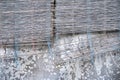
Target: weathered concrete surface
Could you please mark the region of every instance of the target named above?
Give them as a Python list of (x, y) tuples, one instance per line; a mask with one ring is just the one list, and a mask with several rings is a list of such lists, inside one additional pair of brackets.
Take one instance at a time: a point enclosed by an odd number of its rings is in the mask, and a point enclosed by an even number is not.
[(84, 58), (80, 59), (78, 59), (71, 61), (71, 60), (65, 63), (64, 64), (60, 69), (60, 76), (59, 80), (118, 80), (120, 79), (119, 74), (120, 76), (120, 66), (119, 64), (120, 58), (117, 57), (120, 55), (112, 55), (109, 53), (110, 54), (100, 55), (96, 56), (94, 65), (93, 66), (89, 60), (85, 60)]
[(81, 33), (89, 31), (91, 32), (102, 31), (113, 31), (118, 30), (120, 29), (119, 26), (120, 19), (119, 15), (120, 9), (119, 11), (120, 2), (117, 0), (100, 0), (102, 1), (96, 0), (91, 0), (90, 3), (86, 0), (69, 0), (71, 1), (65, 0), (60, 1), (58, 0), (33, 0), (35, 1), (29, 0), (24, 0), (26, 1), (20, 0), (1, 0), (0, 3), (0, 28), (0, 44), (1, 42), (8, 43), (14, 43), (14, 40), (17, 39), (16, 42), (21, 43), (27, 43), (29, 44), (33, 42), (49, 41), (46, 39), (50, 38), (50, 40), (53, 39), (53, 35), (58, 33), (62, 34), (75, 33)]
[(66, 0), (56, 0), (56, 17), (55, 21), (56, 25), (57, 32), (61, 34), (76, 33), (81, 33), (89, 31), (91, 32), (98, 31), (102, 31), (119, 30), (120, 28), (118, 26), (119, 22), (118, 21), (120, 18), (118, 17), (120, 13), (119, 12), (119, 4), (118, 0), (68, 0), (70, 1)]
[[(0, 48), (0, 80), (119, 80), (120, 78), (120, 57), (119, 59), (120, 53), (120, 33), (118, 32), (119, 28), (119, 18), (120, 20), (119, 13), (119, 0), (91, 0), (90, 5), (84, 0), (78, 1), (80, 0), (56, 0), (56, 3), (50, 4), (49, 0), (17, 0), (19, 1), (13, 0), (1, 0), (0, 3)], [(52, 45), (49, 43), (49, 39), (51, 39), (52, 34), (57, 36), (54, 37), (55, 41)], [(76, 33), (87, 32), (88, 30), (94, 32), (89, 34), (88, 33), (84, 34), (67, 34), (70, 33)], [(47, 46), (40, 45), (39, 41), (47, 41)], [(12, 42), (14, 46), (10, 47), (6, 46), (8, 42)], [(31, 46), (21, 46), (17, 43), (23, 43), (23, 44), (27, 43)], [(58, 35), (58, 33), (64, 34), (66, 35)], [(98, 33), (97, 31), (102, 31)], [(50, 13), (51, 7), (52, 9)], [(55, 34), (52, 32), (53, 30)], [(37, 46), (34, 44), (38, 44)], [(50, 0), (53, 1), (55, 0)]]
[(20, 0), (9, 0), (11, 1), (6, 0), (2, 1), (0, 1), (0, 33), (0, 43), (3, 42), (5, 43), (6, 42), (7, 44), (14, 43), (15, 40), (18, 43), (22, 43), (27, 44), (25, 43), (29, 44), (33, 42), (44, 42), (49, 40), (46, 40), (50, 38), (54, 35), (52, 35), (51, 18), (51, 14), (50, 10), (51, 8), (50, 6), (51, 0), (33, 0), (35, 1), (31, 0), (22, 1)]
[[(1, 60), (1, 65), (0, 67), (1, 71), (1, 75), (0, 79), (2, 80), (6, 79), (7, 80), (119, 80), (119, 74), (120, 76), (119, 67), (120, 69), (119, 65), (120, 57), (119, 59), (120, 54), (119, 45), (118, 33), (107, 33), (105, 36), (105, 33), (100, 33), (102, 34), (92, 34), (92, 39), (95, 41), (92, 41), (94, 45), (93, 47), (94, 51), (94, 64), (91, 63), (90, 47), (88, 47), (89, 45), (87, 41), (87, 35), (83, 34), (84, 35), (64, 36), (60, 36), (58, 41), (56, 41), (54, 45), (49, 49), (48, 47), (44, 46), (28, 47), (21, 47), (20, 46), (19, 51), (16, 52), (17, 54), (17, 59), (15, 55), (15, 51), (13, 48), (2, 48), (2, 46), (0, 50)], [(115, 45), (116, 45), (116, 48), (110, 46)], [(100, 42), (96, 43), (96, 40)], [(104, 46), (101, 45), (104, 44)], [(111, 48), (111, 49), (108, 48), (112, 47)]]

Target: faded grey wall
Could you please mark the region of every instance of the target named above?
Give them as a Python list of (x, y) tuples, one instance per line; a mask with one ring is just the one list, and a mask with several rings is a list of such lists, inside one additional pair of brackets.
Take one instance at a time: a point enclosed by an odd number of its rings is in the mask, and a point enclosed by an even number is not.
[(34, 0), (23, 0), (25, 1), (17, 0), (4, 0), (0, 1), (0, 23), (1, 21), (0, 26), (0, 43), (3, 42), (5, 43), (6, 42), (9, 44), (14, 42), (15, 40), (18, 43), (31, 44), (29, 43), (36, 42), (45, 42), (49, 37), (51, 40), (52, 35), (51, 18), (51, 14), (50, 10), (51, 8), (50, 6), (51, 0)]
[[(28, 47), (20, 47), (20, 49), (21, 50), (17, 51), (18, 57), (16, 60), (15, 54), (15, 50), (12, 48), (7, 48), (5, 49), (1, 47), (0, 51), (1, 57), (1, 75), (0, 79), (3, 80), (119, 80), (120, 71), (119, 70), (119, 60), (120, 62), (119, 53), (120, 53), (119, 46), (119, 40), (117, 34), (118, 33), (107, 33), (105, 36), (105, 33), (101, 33), (103, 34), (92, 34), (92, 39), (94, 39), (93, 43), (95, 47), (93, 47), (94, 51), (94, 63), (92, 64), (91, 60), (91, 55), (89, 52), (90, 50), (88, 42), (87, 37), (85, 34), (81, 35), (71, 36), (61, 36), (58, 41), (57, 40), (53, 46), (52, 46), (50, 50), (49, 51), (49, 47), (43, 46)], [(112, 47), (107, 45), (111, 45), (112, 42), (112, 45), (117, 45)], [(99, 41), (98, 42), (98, 43), (95, 42)], [(104, 46), (101, 45), (103, 44)]]
[[(0, 58), (0, 80), (120, 80), (120, 65), (119, 67), (120, 61), (120, 57), (119, 59), (120, 53), (120, 46), (119, 41), (120, 43), (119, 20), (119, 8), (120, 4), (118, 0), (60, 0), (21, 0), (0, 0)], [(52, 43), (50, 42), (52, 39)]]

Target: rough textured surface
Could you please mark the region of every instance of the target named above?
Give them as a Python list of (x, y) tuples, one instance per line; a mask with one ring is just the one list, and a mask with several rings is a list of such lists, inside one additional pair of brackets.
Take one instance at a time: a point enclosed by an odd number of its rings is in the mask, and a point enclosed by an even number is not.
[[(0, 58), (0, 80), (120, 80), (120, 42), (120, 33), (119, 29), (120, 15), (119, 17), (120, 10), (119, 8), (120, 4), (120, 0), (0, 0)], [(53, 43), (50, 42), (51, 39), (54, 39)], [(42, 44), (42, 40), (46, 45)], [(59, 35), (59, 33), (63, 34), (65, 35)], [(7, 46), (12, 45), (13, 46)], [(20, 45), (23, 44), (23, 46)]]
[[(15, 52), (16, 51), (12, 48), (0, 48), (1, 62), (1, 75), (0, 79), (2, 80), (6, 79), (7, 80), (82, 80), (80, 79), (87, 80), (97, 80), (95, 79), (102, 80), (119, 80), (119, 74), (120, 76), (119, 68), (119, 64), (120, 60), (119, 56), (120, 56), (119, 44), (119, 40), (117, 34), (118, 33), (109, 33), (105, 35), (105, 33), (101, 33), (103, 34), (92, 34), (92, 38), (95, 40), (93, 42), (94, 46), (98, 46), (97, 47), (93, 47), (94, 49), (94, 64), (91, 63), (91, 59), (89, 51), (90, 51), (89, 44), (87, 43), (87, 39), (86, 34), (81, 35), (69, 36), (61, 36), (58, 42), (57, 40), (50, 50), (49, 47), (43, 46), (29, 47), (20, 47), (18, 51), (17, 52), (18, 55), (16, 59)], [(115, 48), (110, 46), (109, 47), (107, 46), (111, 44), (112, 46), (116, 44)], [(96, 41), (95, 42), (96, 38), (99, 43), (95, 43)], [(104, 47), (102, 47), (102, 44), (104, 44)]]
[(56, 20), (55, 20), (57, 32), (61, 34), (74, 33), (81, 33), (89, 31), (91, 32), (98, 31), (105, 31), (116, 30), (118, 29), (119, 31), (118, 23), (119, 25), (118, 21), (119, 17), (118, 19), (119, 12), (118, 11), (119, 4), (118, 6), (118, 1), (116, 0), (69, 0), (71, 1), (65, 0), (56, 0)]
[(51, 39), (52, 35), (51, 19), (50, 6), (50, 0), (37, 0), (31, 1), (33, 0), (26, 1), (16, 0), (18, 1), (12, 0), (13, 1), (3, 0), (5, 1), (0, 1), (0, 32), (0, 42), (14, 43), (14, 39), (15, 41), (16, 39), (17, 43), (26, 43), (30, 44), (32, 42), (36, 42), (49, 41), (46, 39)]

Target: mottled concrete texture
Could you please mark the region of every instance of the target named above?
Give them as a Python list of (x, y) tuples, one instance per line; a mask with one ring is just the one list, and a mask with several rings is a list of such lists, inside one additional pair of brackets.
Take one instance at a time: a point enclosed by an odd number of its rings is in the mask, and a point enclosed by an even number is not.
[[(15, 56), (15, 50), (12, 48), (0, 48), (1, 60), (0, 59), (1, 63), (0, 70), (1, 71), (0, 75), (0, 80), (118, 80), (120, 79), (119, 75), (120, 75), (120, 53), (118, 40), (117, 33), (111, 33), (105, 34), (93, 34), (92, 37), (94, 40), (93, 45), (94, 43), (95, 49), (93, 46), (94, 52), (94, 59), (93, 57), (94, 63), (92, 63), (91, 54), (89, 53), (90, 51), (88, 42), (87, 37), (85, 34), (81, 35), (71, 36), (61, 36), (58, 42), (57, 40), (53, 46), (52, 45), (50, 50), (49, 51), (49, 47), (43, 46), (28, 47), (19, 47), (19, 49), (17, 52), (17, 56)], [(116, 46), (111, 47), (110, 45), (109, 47), (107, 46), (111, 44)], [(100, 39), (101, 43), (97, 43), (94, 41), (99, 41)], [(102, 42), (105, 45), (103, 46), (102, 47)], [(94, 38), (95, 36), (97, 40), (94, 39)], [(102, 36), (100, 37), (97, 36)], [(85, 47), (86, 45), (86, 49)]]
[(120, 80), (120, 26), (120, 0), (0, 0), (0, 80)]

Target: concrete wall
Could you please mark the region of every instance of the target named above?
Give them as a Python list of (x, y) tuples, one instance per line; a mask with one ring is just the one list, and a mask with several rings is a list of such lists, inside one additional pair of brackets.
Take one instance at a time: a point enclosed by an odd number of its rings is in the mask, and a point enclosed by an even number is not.
[[(120, 78), (120, 57), (119, 59), (120, 53), (120, 46), (119, 17), (119, 0), (91, 0), (90, 4), (84, 0), (50, 0), (33, 0), (35, 1), (29, 0), (1, 0), (0, 3), (0, 61), (0, 80), (119, 80)], [(49, 39), (55, 41), (52, 43), (49, 42)], [(45, 44), (40, 43), (44, 42)]]
[[(119, 80), (119, 74), (120, 76), (119, 67), (119, 60), (120, 62), (119, 53), (120, 53), (119, 46), (119, 40), (117, 34), (119, 33), (102, 33), (100, 34), (92, 34), (92, 39), (94, 39), (93, 43), (95, 47), (93, 47), (94, 51), (94, 58), (92, 59), (91, 57), (90, 48), (88, 43), (87, 36), (86, 34), (81, 35), (69, 36), (61, 36), (60, 35), (59, 40), (57, 40), (51, 48), (45, 46), (25, 47), (19, 47), (19, 49), (16, 53), (14, 49), (14, 48), (5, 47), (7, 48), (0, 47), (1, 67), (1, 75), (0, 79), (3, 80), (98, 80)], [(17, 56), (15, 55), (17, 52)], [(92, 60), (94, 61), (92, 64)], [(98, 42), (98, 43), (95, 42), (99, 41)], [(104, 46), (101, 45), (104, 44)], [(108, 46), (111, 45), (113, 46)]]
[(49, 38), (51, 39), (52, 35), (51, 18), (51, 14), (50, 10), (51, 8), (50, 6), (51, 0), (37, 0), (31, 1), (33, 0), (25, 1), (18, 0), (16, 1), (14, 0), (10, 1), (6, 0), (4, 1), (0, 1), (0, 23), (1, 21), (0, 26), (0, 43), (3, 42), (7, 42), (8, 44), (13, 43), (14, 43), (14, 37), (18, 44), (19, 43), (26, 43), (30, 44), (32, 42), (42, 42), (47, 41), (48, 37)]
[(71, 1), (65, 0), (56, 0), (56, 20), (55, 18), (56, 24), (57, 32), (61, 34), (74, 33), (80, 33), (90, 31), (90, 32), (101, 31), (120, 30), (119, 29), (119, 25), (118, 27), (119, 21), (118, 23), (119, 17), (118, 19), (119, 12), (118, 14), (119, 8), (118, 10), (119, 5), (118, 0), (113, 0), (115, 1), (111, 0), (69, 0)]
[(89, 32), (104, 31), (119, 30), (119, 1), (117, 0), (104, 0), (98, 1), (100, 0), (93, 1), (91, 0), (90, 2), (86, 0), (69, 0), (71, 1), (63, 0), (62, 1), (56, 0), (33, 0), (35, 1), (30, 0), (26, 1), (20, 0), (15, 1), (15, 0), (10, 1), (6, 0), (2, 1), (0, 1), (0, 26), (0, 43), (5, 42), (9, 43), (7, 44), (14, 43), (15, 40), (18, 43), (27, 43), (29, 44), (33, 42), (40, 42), (49, 41), (46, 39), (53, 39), (55, 34), (59, 34), (78, 33)]

